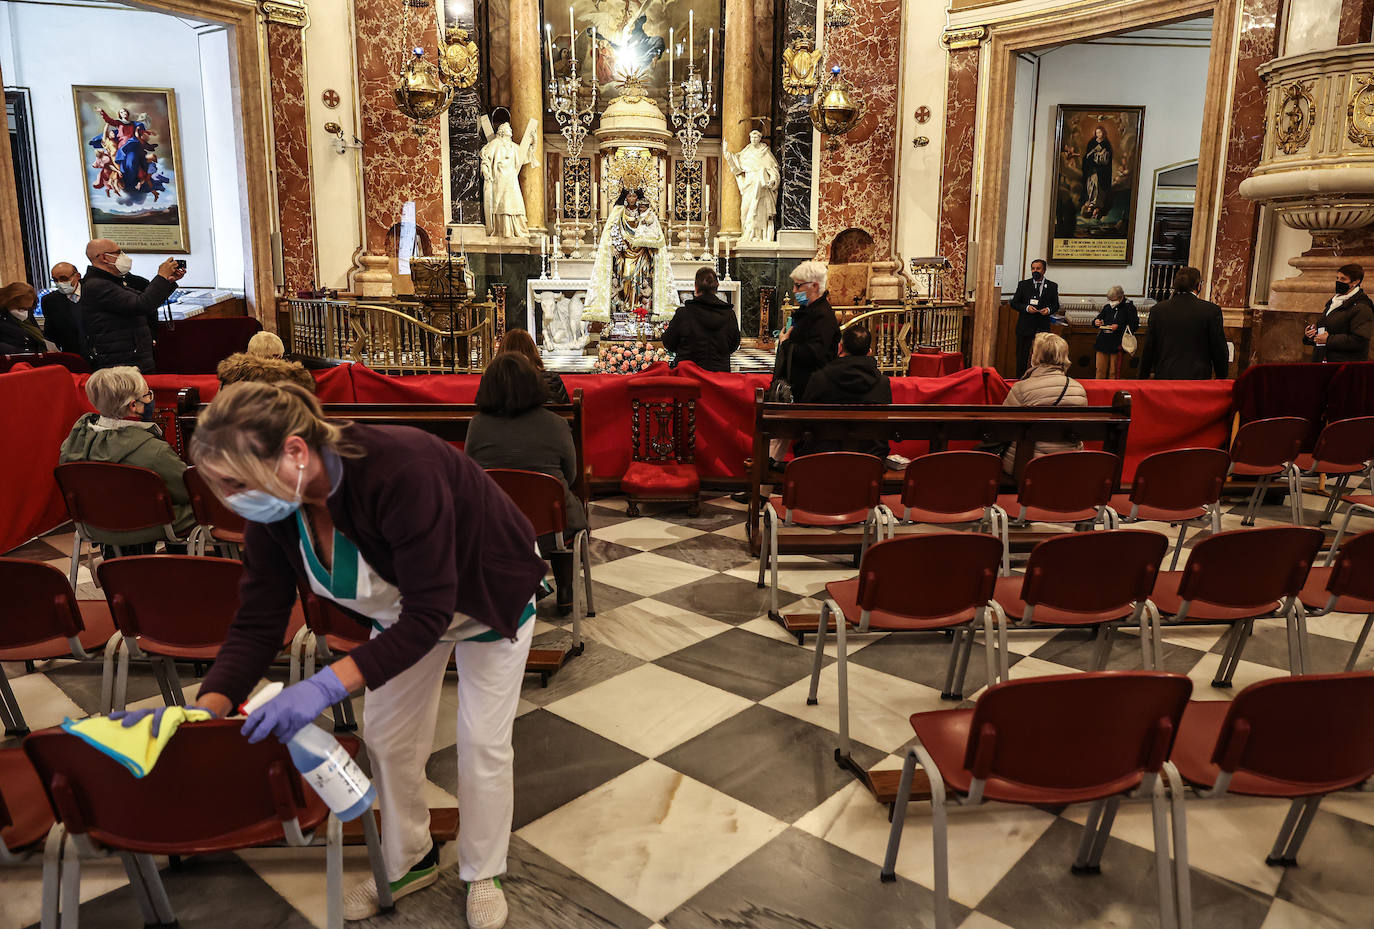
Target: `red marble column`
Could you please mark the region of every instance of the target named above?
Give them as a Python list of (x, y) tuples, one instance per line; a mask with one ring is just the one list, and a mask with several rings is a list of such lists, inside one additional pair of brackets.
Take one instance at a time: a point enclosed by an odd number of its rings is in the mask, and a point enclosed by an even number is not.
[(941, 184), (941, 205), (937, 238), (939, 253), (950, 259), (953, 269), (949, 278), (959, 297), (963, 294), (971, 219), (974, 156), (979, 65), (979, 47), (951, 49), (948, 54), (946, 113)]
[(275, 173), (282, 253), (284, 292), (289, 295), (312, 286), (316, 278), (308, 124), (308, 106), (305, 96), (306, 81), (302, 29), (290, 25), (270, 24), (266, 27), (271, 76), (271, 116), (273, 124)]
[(1229, 136), (1226, 153), (1220, 208), (1217, 217), (1211, 285), (1207, 298), (1225, 308), (1243, 308), (1248, 306), (1256, 233), (1257, 204), (1240, 196), (1238, 190), (1240, 183), (1249, 176), (1260, 160), (1266, 112), (1266, 89), (1257, 72), (1259, 66), (1273, 58), (1276, 52), (1278, 12), (1281, 0), (1244, 0), (1239, 26), (1239, 41)]
[(853, 4), (855, 15), (849, 27), (829, 33), (827, 63), (842, 65), (846, 77), (864, 99), (867, 107), (864, 117), (850, 133), (840, 138), (840, 150), (830, 151), (825, 140), (821, 142), (818, 178), (817, 244), (819, 257), (828, 258), (830, 243), (838, 233), (852, 226), (873, 235), (875, 260), (886, 260), (892, 251), (894, 221), (893, 206), (898, 118), (896, 110), (900, 59), (901, 0), (857, 0)]
[[(441, 117), (436, 117), (422, 124), (426, 132), (419, 136), (413, 131), (415, 122), (397, 111), (393, 93), (401, 68), (407, 59), (406, 40), (402, 22), (405, 5), (394, 0), (356, 0), (355, 11), (359, 92), (364, 145), (362, 155), (364, 208), (367, 252), (374, 255), (386, 254), (385, 240), (388, 229), (400, 220), (403, 204), (408, 200), (416, 201), (416, 222), (435, 241), (442, 241), (445, 223), (443, 166), (441, 152)], [(433, 62), (437, 40), (437, 27), (432, 10), (412, 10), (410, 43), (423, 46)]]
[(1338, 45), (1348, 45), (1369, 42), (1374, 32), (1374, 0), (1342, 0), (1342, 11), (1338, 34)]

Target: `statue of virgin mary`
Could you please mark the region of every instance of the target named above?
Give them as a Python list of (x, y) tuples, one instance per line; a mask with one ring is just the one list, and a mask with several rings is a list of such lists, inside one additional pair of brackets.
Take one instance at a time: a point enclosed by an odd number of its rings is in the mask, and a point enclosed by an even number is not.
[(610, 323), (608, 335), (620, 338), (642, 337), (645, 331), (667, 322), (679, 304), (672, 285), (672, 270), (665, 236), (658, 219), (639, 188), (624, 190), (610, 212), (596, 252), (583, 316), (585, 320)]

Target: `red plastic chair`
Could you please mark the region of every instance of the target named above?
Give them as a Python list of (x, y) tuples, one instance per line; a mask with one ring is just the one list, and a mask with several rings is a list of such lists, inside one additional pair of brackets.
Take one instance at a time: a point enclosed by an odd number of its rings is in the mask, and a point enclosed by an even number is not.
[(627, 516), (640, 516), (639, 504), (645, 502), (686, 502), (689, 516), (699, 515), (700, 476), (694, 460), (696, 419), (696, 404), (700, 396), (700, 385), (687, 378), (667, 376), (646, 376), (633, 379), (628, 390), (631, 407), (631, 462), (621, 481), (622, 491), (628, 495)]
[(960, 700), (976, 626), (983, 624), (988, 683), (1008, 677), (1006, 653), (1003, 649), (998, 666), (993, 615), (1002, 612), (993, 597), (1002, 556), (1001, 545), (995, 537), (979, 534), (935, 533), (906, 536), (876, 543), (863, 555), (858, 578), (826, 584), (827, 597), (820, 616), (808, 703), (816, 706), (827, 630), (833, 617), (837, 636), (839, 741), (835, 759), (861, 777), (865, 776), (852, 760), (849, 727), (847, 676), (847, 630), (852, 627), (859, 635), (874, 632), (922, 632), (953, 630), (942, 698)]
[[(240, 606), (238, 591), (243, 569), (242, 563), (230, 559), (174, 555), (147, 555), (115, 559), (100, 564), (98, 571), (115, 623), (123, 637), (121, 646), (116, 648), (118, 663), (111, 707), (122, 710), (126, 702), (129, 657), (150, 658), (164, 700), (169, 707), (186, 703), (175, 661), (206, 663), (214, 661)], [(297, 637), (304, 635), (305, 616), (298, 604), (293, 610), (284, 633), (281, 650), (295, 655)], [(111, 655), (107, 648), (107, 675)]]
[(58, 879), (64, 830), (57, 825), (41, 783), (29, 760), (20, 747), (0, 749), (0, 866), (19, 866), (41, 855), (44, 875), (40, 926), (56, 927), (58, 923), (59, 895)]
[(1320, 803), (1326, 794), (1360, 785), (1374, 775), (1374, 671), (1268, 679), (1247, 687), (1231, 701), (1192, 701), (1185, 710), (1171, 758), (1182, 776), (1204, 797), (1218, 797), (1228, 792), (1244, 796), (1290, 798), (1291, 807), (1265, 863), (1292, 867)]
[[(314, 829), (326, 827), (327, 889), (327, 926), (342, 927), (342, 825), (296, 772), (285, 745), (272, 738), (250, 745), (240, 734), (241, 719), (183, 724), (161, 754), (156, 766), (143, 778), (133, 779), (118, 762), (59, 729), (31, 734), (23, 746), (68, 836), (62, 879), (65, 900), (78, 899), (82, 859), (121, 855), (147, 924), (173, 925), (175, 919), (152, 855), (199, 855), (265, 846), (311, 844)], [(373, 815), (361, 816), (374, 875), (385, 906), (391, 903)], [(64, 915), (63, 925), (77, 925), (75, 907)], [(349, 740), (344, 747), (356, 751), (357, 741)]]
[(778, 604), (779, 537), (785, 527), (840, 529), (863, 525), (860, 558), (872, 542), (881, 540), (887, 533), (893, 520), (892, 514), (881, 503), (881, 489), (884, 471), (883, 460), (871, 455), (840, 451), (806, 455), (791, 461), (783, 474), (781, 493), (771, 495), (763, 508), (763, 533), (760, 544), (758, 587), (764, 587), (766, 571), (771, 570), (769, 616), (781, 622)]
[[(100, 532), (129, 532), (160, 529), (162, 539), (181, 545), (189, 541), (177, 535), (174, 526), (175, 516), (169, 490), (159, 475), (150, 469), (105, 462), (71, 462), (55, 467), (54, 475), (76, 529), (69, 579), (73, 589), (77, 584), (77, 576), (84, 542), (98, 542)], [(150, 532), (150, 541), (158, 537), (157, 532)], [(91, 574), (96, 575), (95, 566), (91, 565)]]
[(904, 523), (942, 525), (986, 522), (992, 533), (1003, 542), (1002, 574), (1010, 574), (1008, 519), (1006, 511), (997, 504), (998, 488), (1002, 473), (1001, 457), (990, 453), (974, 451), (947, 451), (923, 455), (911, 461), (904, 473), (902, 492), (896, 495), (882, 495), (881, 502)]
[(1147, 520), (1179, 525), (1179, 532), (1169, 570), (1176, 568), (1189, 525), (1201, 522), (1208, 526), (1213, 534), (1221, 532), (1220, 496), (1231, 461), (1226, 452), (1210, 448), (1186, 448), (1155, 453), (1143, 459), (1137, 469), (1129, 495), (1119, 494), (1112, 497), (1112, 506), (1129, 521)]
[[(895, 868), (915, 766), (919, 762), (930, 779), (935, 877), (935, 922), (937, 929), (954, 929), (948, 887), (947, 804), (975, 806), (987, 801), (1039, 806), (1092, 802), (1073, 871), (1097, 872), (1121, 798), (1136, 792), (1152, 797), (1160, 918), (1165, 928), (1188, 923), (1189, 902), (1185, 823), (1180, 789), (1173, 790), (1167, 809), (1160, 772), (1174, 785), (1178, 779), (1167, 759), (1193, 685), (1185, 675), (1154, 672), (1094, 672), (1024, 679), (996, 685), (982, 695), (974, 708), (919, 713), (910, 717), (917, 741), (906, 753), (881, 879), (895, 881)], [(1167, 828), (1171, 807), (1174, 845), (1179, 854), (1171, 869)]]
[[(63, 572), (50, 564), (0, 557), (0, 590), (5, 591), (4, 621), (0, 625), (0, 662), (43, 661), (62, 658), (91, 660), (118, 639), (108, 605), (105, 600), (78, 600)], [(16, 698), (2, 668), (0, 668), (0, 717), (7, 735), (23, 735), (29, 731)], [(110, 681), (107, 676), (102, 685), (102, 705), (108, 702)]]
[(1374, 530), (1353, 537), (1338, 551), (1334, 547), (1325, 565), (1311, 568), (1300, 596), (1300, 603), (1309, 616), (1336, 612), (1366, 615), (1366, 620), (1354, 644), (1344, 670), (1352, 672), (1374, 624)]
[(1007, 620), (1016, 621), (1020, 627), (1100, 628), (1093, 670), (1104, 670), (1108, 661), (1114, 629), (1128, 621), (1139, 625), (1143, 666), (1152, 670), (1163, 664), (1159, 614), (1149, 599), (1169, 541), (1158, 532), (1126, 529), (1102, 533), (1070, 533), (1043, 541), (1032, 550), (1023, 576), (999, 577), (994, 597), (1004, 613), (999, 631), (999, 647), (1006, 654)]
[(1212, 687), (1229, 687), (1256, 619), (1274, 617), (1286, 620), (1292, 674), (1305, 673), (1307, 648), (1306, 623), (1298, 598), (1324, 537), (1320, 529), (1282, 526), (1224, 532), (1198, 541), (1183, 570), (1160, 573), (1151, 599), (1157, 608), (1176, 623), (1229, 625), (1228, 641)]
[(1119, 524), (1118, 513), (1110, 506), (1120, 467), (1120, 458), (1108, 452), (1079, 450), (1053, 453), (1035, 457), (1025, 466), (1018, 494), (1000, 495), (998, 502), (1008, 514), (1016, 512), (1015, 523), (1023, 526), (1030, 522), (1079, 523), (1100, 523), (1107, 529), (1115, 529)]
[[(1288, 477), (1310, 427), (1308, 420), (1298, 417), (1275, 417), (1250, 421), (1242, 425), (1233, 438), (1230, 450), (1231, 465), (1228, 471), (1228, 478), (1233, 476), (1257, 479), (1242, 520), (1243, 526), (1252, 526), (1264, 493), (1276, 477)], [(1290, 498), (1290, 506), (1295, 526), (1301, 522), (1295, 504)]]
[(1290, 471), (1290, 492), (1295, 500), (1295, 525), (1302, 525), (1302, 477), (1333, 477), (1335, 481), (1318, 525), (1329, 522), (1352, 476), (1360, 474), (1374, 487), (1374, 416), (1363, 416), (1328, 423), (1321, 432), (1312, 453), (1297, 456)]
[(214, 544), (218, 552), (237, 558), (243, 545), (246, 521), (231, 510), (222, 502), (196, 467), (192, 466), (185, 471), (183, 476), (190, 499), (191, 508), (197, 524), (190, 537), (189, 554), (204, 556), (209, 545)]
[[(302, 592), (305, 619), (308, 633), (298, 637), (293, 647), (301, 657), (291, 663), (294, 668), (300, 668), (303, 676), (308, 677), (316, 673), (317, 657), (322, 663), (327, 664), (368, 641), (372, 630), (332, 601), (307, 590)], [(351, 701), (346, 699), (331, 708), (335, 732), (356, 731), (357, 724)]]

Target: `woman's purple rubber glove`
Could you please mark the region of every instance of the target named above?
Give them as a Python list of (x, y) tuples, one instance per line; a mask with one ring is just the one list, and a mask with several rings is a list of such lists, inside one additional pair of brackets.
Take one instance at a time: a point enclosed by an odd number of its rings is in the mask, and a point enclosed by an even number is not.
[(250, 743), (256, 743), (271, 735), (284, 743), (317, 718), (329, 707), (346, 699), (349, 693), (332, 669), (327, 667), (309, 678), (284, 689), (280, 694), (253, 712), (243, 724), (242, 733)]

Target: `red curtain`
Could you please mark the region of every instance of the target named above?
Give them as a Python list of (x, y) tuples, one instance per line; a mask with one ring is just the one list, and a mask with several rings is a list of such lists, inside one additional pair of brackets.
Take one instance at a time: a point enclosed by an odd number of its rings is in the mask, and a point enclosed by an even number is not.
[(1130, 481), (1141, 459), (1158, 451), (1189, 447), (1225, 447), (1229, 437), (1232, 383), (1227, 380), (1188, 381), (1151, 380), (1084, 380), (1082, 382), (1092, 406), (1109, 406), (1115, 393), (1121, 389), (1131, 394), (1132, 413), (1123, 478)]
[(72, 375), (63, 367), (40, 367), (0, 374), (0, 436), (4, 437), (6, 473), (0, 506), (0, 552), (5, 552), (67, 520), (66, 510), (52, 473), (58, 461), (59, 448), (83, 410), (72, 387)]

